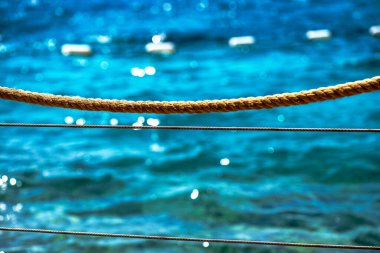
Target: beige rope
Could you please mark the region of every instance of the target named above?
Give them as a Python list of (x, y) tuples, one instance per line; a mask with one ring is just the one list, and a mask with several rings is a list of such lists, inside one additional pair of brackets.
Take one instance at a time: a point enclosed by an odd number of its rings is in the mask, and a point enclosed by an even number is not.
[(275, 107), (299, 105), (335, 99), (359, 94), (369, 92), (380, 90), (380, 75), (369, 79), (332, 86), (291, 93), (286, 93), (264, 96), (233, 99), (213, 100), (191, 101), (177, 101), (173, 102), (163, 101), (134, 101), (86, 98), (74, 97), (33, 92), (4, 87), (0, 87), (0, 98), (15, 101), (41, 105), (74, 109), (93, 111), (103, 111), (133, 113), (155, 113), (160, 114), (183, 113), (199, 113), (222, 112), (228, 112), (246, 110), (275, 108)]

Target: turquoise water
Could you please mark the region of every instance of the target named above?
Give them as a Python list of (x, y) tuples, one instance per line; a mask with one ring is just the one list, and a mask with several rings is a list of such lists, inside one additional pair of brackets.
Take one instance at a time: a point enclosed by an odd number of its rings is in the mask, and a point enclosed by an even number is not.
[[(76, 129), (2, 128), (0, 135), (0, 176), (4, 174), (0, 194), (0, 226), (7, 226), (104, 232), (262, 240), (271, 240), (368, 245), (380, 245), (380, 143), (377, 134), (317, 133), (137, 131), (104, 129)], [(354, 2), (314, 1), (92, 1), (0, 1), (0, 84), (4, 86), (58, 94), (137, 100), (184, 100), (229, 98), (262, 95), (307, 89), (380, 75), (380, 40), (367, 34), (370, 26), (380, 24), (380, 1), (360, 0)], [(380, 127), (379, 93), (371, 93), (329, 102), (268, 110), (202, 115), (147, 115), (76, 111), (0, 101), (1, 122), (63, 123), (67, 117), (93, 124), (127, 124), (141, 120), (167, 125), (267, 126), (290, 127)], [(3, 232), (0, 236), (0, 251), (13, 252), (295, 252), (302, 249), (272, 247), (211, 244), (206, 248), (200, 243), (180, 243), (122, 239), (76, 237)], [(169, 56), (151, 56), (144, 51), (145, 44), (157, 33), (166, 33), (169, 40), (176, 44), (176, 53)], [(94, 48), (92, 57), (65, 57), (60, 52), (61, 45), (66, 43), (87, 43)], [(254, 35), (257, 43), (251, 48), (235, 49), (227, 47), (230, 36)], [(311, 43), (304, 38), (307, 29), (331, 29), (333, 36), (331, 40)], [(156, 75), (139, 78), (131, 74), (131, 68), (144, 68), (148, 66), (156, 68)], [(104, 44), (97, 42), (98, 35), (108, 36), (112, 40)], [(337, 250), (308, 250), (302, 252), (341, 252)]]

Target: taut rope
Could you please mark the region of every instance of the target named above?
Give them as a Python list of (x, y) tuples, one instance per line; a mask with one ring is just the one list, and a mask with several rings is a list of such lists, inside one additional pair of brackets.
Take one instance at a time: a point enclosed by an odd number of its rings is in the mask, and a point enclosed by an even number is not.
[(133, 113), (152, 113), (161, 114), (184, 113), (199, 113), (222, 112), (227, 112), (258, 109), (266, 109), (284, 106), (289, 106), (305, 104), (335, 99), (359, 94), (369, 92), (380, 90), (380, 75), (369, 79), (332, 86), (291, 93), (286, 93), (264, 96), (233, 99), (190, 101), (177, 101), (173, 102), (165, 101), (138, 101), (118, 100), (87, 98), (74, 97), (39, 93), (4, 87), (0, 87), (0, 98), (15, 101), (41, 105), (92, 111), (103, 111)]
[(341, 249), (372, 250), (380, 250), (380, 246), (345, 245), (333, 244), (300, 243), (265, 241), (242, 240), (228, 239), (204, 238), (180, 237), (148, 235), (120, 234), (89, 232), (66, 231), (54, 230), (38, 229), (24, 228), (20, 228), (0, 227), (0, 231), (27, 232), (66, 235), (86, 236), (107, 237), (125, 238), (144, 239), (157, 240), (176, 241), (199, 242), (223, 243), (230, 244), (262, 245), (281, 246), (301, 247), (318, 248), (337, 248)]
[(31, 127), (54, 128), (89, 128), (112, 129), (118, 129), (141, 130), (174, 130), (197, 131), (260, 131), (283, 132), (326, 132), (349, 133), (380, 133), (380, 128), (300, 128), (278, 127), (240, 127), (218, 126), (144, 126), (122, 125), (92, 125), (94, 124), (86, 125), (60, 124), (32, 123), (0, 123), (0, 127)]

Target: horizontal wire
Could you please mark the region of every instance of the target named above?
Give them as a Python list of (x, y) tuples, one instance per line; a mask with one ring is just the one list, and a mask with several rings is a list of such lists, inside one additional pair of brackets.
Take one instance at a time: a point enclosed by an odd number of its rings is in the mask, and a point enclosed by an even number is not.
[(190, 130), (213, 131), (266, 131), (289, 132), (363, 132), (380, 133), (380, 128), (297, 128), (275, 127), (240, 127), (218, 126), (144, 126), (122, 125), (101, 125), (93, 124), (85, 125), (63, 124), (45, 124), (23, 123), (0, 123), (0, 127), (32, 127), (55, 128), (96, 128), (119, 129), (144, 130)]
[[(325, 244), (303, 243), (278, 242), (268, 241), (235, 240), (229, 239), (199, 238), (180, 237), (158, 236), (137, 235), (129, 234), (119, 234), (105, 233), (85, 232), (65, 231), (41, 229), (21, 228), (16, 228), (0, 227), (0, 231), (26, 232), (73, 235), (107, 237), (129, 238), (142, 239), (167, 240), (178, 241), (205, 242), (238, 244), (247, 244), (281, 246), (305, 247), (324, 248), (356, 249), (369, 250), (380, 250), (380, 246), (369, 246), (347, 245)], [(39, 124), (17, 123), (0, 123), (0, 127), (33, 127), (68, 128), (102, 128), (125, 129), (141, 129), (150, 130), (154, 129), (163, 130), (213, 130), (236, 131), (283, 131), (306, 132), (380, 132), (380, 129), (350, 128), (289, 128), (267, 127), (229, 127), (207, 126), (148, 126), (114, 125), (80, 125), (58, 124)]]
[(25, 232), (38, 233), (53, 234), (66, 235), (85, 236), (108, 237), (126, 238), (158, 240), (175, 241), (200, 242), (222, 243), (231, 244), (263, 245), (280, 246), (300, 247), (317, 248), (334, 248), (345, 249), (376, 250), (380, 250), (380, 246), (371, 246), (351, 245), (329, 244), (303, 243), (280, 242), (276, 241), (264, 241), (242, 240), (226, 239), (204, 238), (181, 237), (161, 236), (144, 235), (126, 234), (105, 233), (89, 232), (67, 231), (56, 230), (38, 229), (26, 228), (22, 228), (0, 227), (0, 231)]

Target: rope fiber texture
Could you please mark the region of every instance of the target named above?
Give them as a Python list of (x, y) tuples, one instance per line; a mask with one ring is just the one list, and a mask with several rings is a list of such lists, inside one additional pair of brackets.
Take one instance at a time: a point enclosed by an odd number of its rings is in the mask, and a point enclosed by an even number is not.
[(177, 130), (200, 131), (261, 131), (284, 132), (328, 132), (351, 133), (380, 133), (380, 128), (297, 128), (275, 127), (240, 127), (218, 126), (144, 126), (122, 125), (80, 125), (64, 124), (22, 123), (0, 123), (0, 127), (29, 127), (52, 128), (91, 128), (114, 129), (144, 130)]
[(328, 244), (304, 243), (279, 242), (273, 241), (263, 241), (243, 240), (225, 239), (203, 238), (181, 237), (162, 236), (148, 235), (120, 234), (108, 233), (86, 232), (68, 231), (52, 230), (40, 229), (24, 228), (20, 228), (0, 227), (0, 231), (26, 232), (37, 233), (53, 234), (66, 235), (85, 236), (108, 237), (124, 238), (143, 239), (157, 240), (176, 241), (199, 242), (223, 243), (230, 244), (262, 245), (281, 246), (301, 247), (316, 248), (334, 248), (345, 249), (368, 250), (380, 250), (380, 246), (372, 246), (350, 245)]
[(277, 94), (273, 95), (232, 99), (214, 100), (186, 101), (135, 101), (108, 99), (86, 98), (56, 95), (26, 91), (18, 89), (3, 87), (0, 86), (0, 98), (3, 99), (41, 105), (91, 111), (102, 111), (132, 113), (149, 113), (162, 114), (185, 113), (231, 112), (235, 111), (259, 109), (266, 109), (284, 106), (289, 106), (305, 104), (335, 99), (380, 90), (380, 75), (372, 78), (362, 80), (343, 84), (298, 92)]

